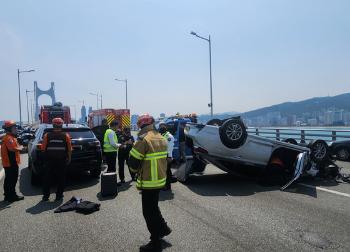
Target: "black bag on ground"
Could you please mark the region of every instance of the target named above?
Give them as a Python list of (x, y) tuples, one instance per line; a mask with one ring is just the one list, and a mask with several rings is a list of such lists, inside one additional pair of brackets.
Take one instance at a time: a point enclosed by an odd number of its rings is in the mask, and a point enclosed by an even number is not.
[(88, 201), (82, 201), (84, 202), (80, 202), (76, 207), (76, 212), (84, 214), (90, 214), (96, 211), (99, 211), (100, 209), (100, 204)]
[(110, 172), (108, 173), (103, 173), (101, 176), (101, 194), (103, 197), (110, 196), (114, 196), (118, 194), (117, 185), (117, 174), (114, 172)]
[(58, 213), (72, 211), (76, 210), (78, 204), (80, 203), (81, 199), (81, 198), (72, 197), (71, 199), (59, 207), (54, 211), (54, 213)]

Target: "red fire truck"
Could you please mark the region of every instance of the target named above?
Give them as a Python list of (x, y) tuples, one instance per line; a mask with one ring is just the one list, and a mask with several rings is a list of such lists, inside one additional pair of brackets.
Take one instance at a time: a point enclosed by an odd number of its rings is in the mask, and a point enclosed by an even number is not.
[(88, 124), (90, 128), (94, 128), (102, 125), (102, 119), (106, 119), (108, 124), (115, 120), (119, 122), (119, 128), (122, 129), (125, 127), (130, 127), (130, 110), (128, 109), (117, 109), (119, 110), (113, 109), (102, 109), (98, 110), (95, 110), (90, 113), (88, 117)]
[(40, 114), (39, 115), (40, 123), (44, 123), (51, 124), (53, 119), (57, 117), (62, 118), (66, 124), (71, 123), (71, 119), (70, 108), (67, 106), (63, 106), (62, 103), (58, 102), (53, 105), (45, 105), (41, 106)]

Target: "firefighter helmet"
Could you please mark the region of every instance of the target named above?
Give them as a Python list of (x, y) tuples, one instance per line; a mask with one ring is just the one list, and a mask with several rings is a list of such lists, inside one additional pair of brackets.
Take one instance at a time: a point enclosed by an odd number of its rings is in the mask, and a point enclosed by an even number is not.
[(62, 127), (64, 123), (64, 121), (60, 118), (55, 118), (52, 120), (52, 124), (54, 128), (62, 128)]
[(138, 120), (137, 124), (139, 128), (142, 128), (149, 125), (153, 124), (155, 121), (153, 117), (148, 114), (143, 114), (145, 115), (141, 115), (138, 119)]
[(16, 126), (16, 122), (12, 120), (9, 120), (5, 121), (3, 126), (2, 127), (3, 129), (8, 131), (14, 126)]

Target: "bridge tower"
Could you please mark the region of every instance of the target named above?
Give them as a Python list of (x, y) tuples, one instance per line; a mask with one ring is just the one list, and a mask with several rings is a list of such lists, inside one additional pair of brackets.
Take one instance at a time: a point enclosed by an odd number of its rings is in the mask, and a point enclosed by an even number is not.
[(47, 95), (51, 98), (52, 102), (52, 106), (56, 101), (55, 94), (55, 88), (54, 82), (51, 82), (51, 88), (47, 90), (41, 90), (38, 86), (37, 81), (34, 81), (34, 85), (35, 103), (35, 120), (39, 121), (39, 116), (40, 110), (38, 101), (40, 96), (43, 95)]

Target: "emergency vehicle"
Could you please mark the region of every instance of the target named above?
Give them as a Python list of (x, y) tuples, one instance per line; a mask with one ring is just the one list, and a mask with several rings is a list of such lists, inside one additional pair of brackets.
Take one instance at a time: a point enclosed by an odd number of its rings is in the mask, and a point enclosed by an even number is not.
[(88, 116), (88, 125), (91, 129), (102, 125), (102, 121), (106, 118), (108, 125), (113, 121), (118, 121), (120, 129), (124, 129), (126, 127), (130, 127), (131, 123), (130, 118), (130, 110), (128, 109), (117, 109), (119, 110), (113, 109), (102, 109), (98, 110), (95, 110), (91, 112)]
[(58, 103), (54, 103), (54, 105), (45, 105), (41, 106), (40, 114), (39, 115), (40, 123), (42, 123), (51, 124), (51, 123), (54, 118), (62, 118), (65, 124), (67, 124), (71, 123), (71, 119), (70, 108), (67, 106), (63, 106), (61, 102), (56, 102)]

